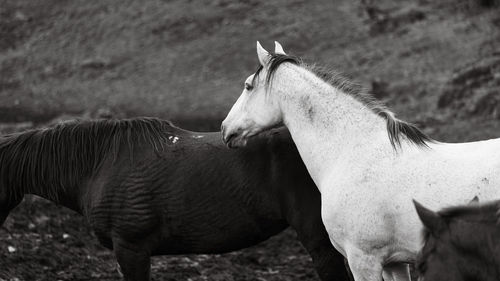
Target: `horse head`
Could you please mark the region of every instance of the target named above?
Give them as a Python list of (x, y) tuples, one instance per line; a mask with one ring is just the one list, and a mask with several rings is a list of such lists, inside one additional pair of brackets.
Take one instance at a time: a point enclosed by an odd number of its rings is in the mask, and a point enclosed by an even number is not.
[(430, 281), (435, 280), (477, 280), (488, 281), (499, 280), (498, 271), (489, 269), (498, 268), (498, 260), (493, 257), (498, 256), (499, 242), (497, 238), (500, 232), (497, 225), (497, 218), (499, 201), (495, 201), (479, 205), (477, 196), (471, 201), (465, 205), (451, 207), (435, 212), (425, 208), (414, 200), (417, 213), (425, 227), (424, 236), (424, 244), (418, 256), (416, 268), (420, 276), (420, 280)]
[(222, 124), (221, 129), (223, 136), (223, 141), (230, 147), (236, 147), (245, 146), (249, 137), (253, 136), (281, 124), (283, 119), (279, 103), (276, 97), (272, 92), (276, 90), (271, 87), (271, 76), (275, 72), (278, 65), (275, 61), (280, 59), (289, 60), (288, 56), (284, 52), (282, 46), (277, 42), (275, 42), (275, 50), (272, 54), (267, 51), (257, 41), (257, 53), (260, 64), (257, 72), (249, 76), (245, 81), (243, 92), (233, 106)]

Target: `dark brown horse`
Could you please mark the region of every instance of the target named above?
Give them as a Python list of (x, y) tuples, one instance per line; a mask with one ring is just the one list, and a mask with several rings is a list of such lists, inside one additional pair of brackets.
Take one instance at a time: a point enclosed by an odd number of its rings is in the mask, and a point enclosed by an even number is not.
[(0, 138), (0, 225), (25, 194), (35, 194), (65, 206), (85, 216), (99, 240), (104, 246), (113, 250), (126, 280), (150, 280), (150, 256), (163, 254), (220, 253), (241, 249), (265, 240), (291, 226), (297, 231), (298, 237), (311, 256), (321, 280), (349, 280), (343, 257), (332, 247), (320, 217), (320, 196), (303, 163), (288, 132), (284, 129), (274, 130), (263, 136), (251, 140), (247, 148), (240, 150), (228, 150), (220, 139), (220, 133), (197, 133), (179, 129), (166, 121), (150, 118), (68, 122), (49, 128), (29, 131)]
[(466, 206), (453, 207), (436, 212), (427, 209), (416, 202), (417, 212), (425, 227), (424, 235), (425, 239), (425, 244), (420, 253), (417, 262), (417, 269), (421, 280), (428, 281), (500, 281), (500, 232), (499, 219), (500, 201), (483, 204), (470, 204)]

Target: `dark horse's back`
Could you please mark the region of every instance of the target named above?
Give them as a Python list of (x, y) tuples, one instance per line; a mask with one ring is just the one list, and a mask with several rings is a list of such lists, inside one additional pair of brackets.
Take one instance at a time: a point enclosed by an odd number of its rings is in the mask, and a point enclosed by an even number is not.
[[(223, 144), (218, 133), (193, 133), (172, 127), (167, 145), (159, 152), (149, 145), (143, 145), (134, 148), (134, 153), (130, 154), (126, 146), (116, 159), (109, 157), (97, 175), (89, 184), (89, 208), (87, 215), (99, 238), (110, 243), (113, 234), (126, 235), (132, 239), (144, 236), (145, 230), (162, 233), (154, 254), (201, 253), (218, 253), (230, 251), (253, 245), (281, 231), (288, 226), (274, 191), (276, 185), (285, 184), (288, 177), (295, 175), (292, 167), (289, 174), (283, 174), (267, 150), (273, 148), (266, 146), (268, 139), (256, 139), (247, 150), (229, 150)], [(311, 189), (316, 188), (310, 182), (306, 182)], [(295, 159), (294, 163), (300, 163), (299, 159)]]
[(29, 131), (0, 138), (0, 224), (25, 194), (36, 194), (72, 209), (84, 215), (102, 244), (114, 251), (126, 280), (149, 280), (150, 256), (162, 254), (219, 253), (240, 249), (260, 242), (281, 231), (290, 225), (297, 231), (298, 237), (311, 256), (322, 280), (348, 280), (343, 264), (343, 257), (332, 247), (320, 217), (320, 195), (309, 175), (288, 132), (282, 128), (251, 139), (246, 148), (237, 150), (226, 149), (220, 138), (220, 133), (195, 133), (176, 128), (167, 121), (151, 118), (68, 122), (49, 128)]

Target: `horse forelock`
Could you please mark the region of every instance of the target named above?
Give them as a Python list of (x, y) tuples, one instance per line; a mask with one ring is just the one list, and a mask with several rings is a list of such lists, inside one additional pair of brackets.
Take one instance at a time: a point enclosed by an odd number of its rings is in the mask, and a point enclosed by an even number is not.
[(155, 151), (161, 151), (168, 142), (169, 133), (176, 129), (170, 122), (153, 118), (135, 118), (137, 119), (113, 120), (85, 120), (64, 122), (48, 128), (38, 129), (13, 134), (0, 138), (0, 180), (4, 188), (8, 190), (10, 196), (21, 196), (28, 191), (35, 189), (45, 194), (49, 199), (58, 200), (59, 192), (77, 186), (81, 181), (97, 172), (106, 158), (111, 155), (115, 160), (122, 145), (126, 145), (131, 156), (135, 145), (142, 143), (152, 146)]
[[(277, 70), (280, 65), (287, 62), (305, 68), (330, 85), (360, 102), (370, 110), (386, 120), (388, 136), (391, 144), (396, 151), (401, 145), (403, 138), (411, 143), (420, 147), (428, 147), (428, 143), (433, 142), (431, 138), (414, 125), (410, 123), (395, 118), (394, 113), (389, 110), (382, 102), (378, 100), (364, 87), (350, 79), (345, 75), (337, 71), (321, 66), (315, 64), (311, 65), (307, 64), (301, 59), (295, 56), (281, 54), (271, 53), (269, 65), (266, 76), (266, 85), (270, 84)], [(253, 80), (256, 80), (263, 68), (260, 65), (254, 76)]]

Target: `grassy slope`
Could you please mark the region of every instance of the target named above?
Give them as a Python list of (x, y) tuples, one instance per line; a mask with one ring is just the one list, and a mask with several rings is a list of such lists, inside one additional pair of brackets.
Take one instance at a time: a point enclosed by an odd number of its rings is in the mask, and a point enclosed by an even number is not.
[[(282, 42), (286, 49), (311, 61), (334, 66), (350, 74), (369, 86), (372, 80), (387, 82), (386, 98), (399, 114), (414, 121), (433, 112), (440, 89), (449, 78), (453, 70), (476, 60), (495, 49), (499, 45), (500, 29), (490, 22), (498, 18), (498, 10), (487, 11), (476, 8), (466, 12), (451, 1), (439, 4), (427, 4), (423, 1), (381, 1), (378, 5), (389, 20), (388, 27), (368, 18), (359, 3), (347, 1), (262, 1), (186, 1), (182, 0), (141, 2), (112, 0), (99, 2), (50, 0), (51, 5), (36, 6), (34, 1), (3, 0), (2, 9), (4, 16), (0, 24), (18, 26), (2, 35), (18, 35), (16, 44), (0, 52), (0, 121), (46, 120), (62, 113), (94, 112), (102, 108), (108, 109), (120, 116), (151, 115), (180, 120), (203, 118), (215, 123), (224, 116), (241, 91), (242, 81), (256, 68), (255, 40), (259, 39), (270, 49), (273, 39)], [(423, 19), (405, 20), (414, 11), (423, 14)], [(376, 26), (386, 30), (377, 32)]]

